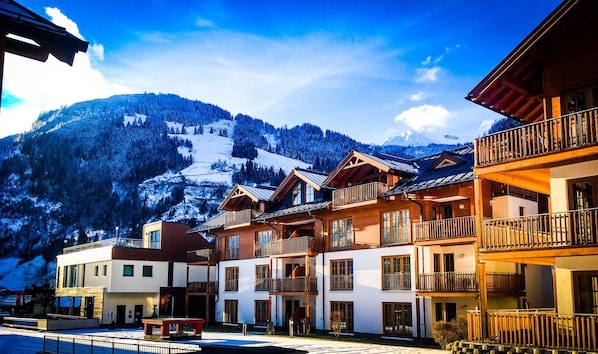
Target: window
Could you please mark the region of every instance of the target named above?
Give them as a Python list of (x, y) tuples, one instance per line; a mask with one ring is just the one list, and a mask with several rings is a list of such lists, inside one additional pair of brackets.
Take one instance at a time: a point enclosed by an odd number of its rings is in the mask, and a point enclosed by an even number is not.
[(597, 237), (596, 232), (598, 224), (592, 210), (586, 210), (597, 207), (598, 193), (598, 177), (588, 177), (580, 180), (569, 181), (569, 208), (572, 212), (570, 218), (574, 244), (593, 244), (597, 243)]
[(411, 242), (411, 231), (409, 210), (401, 210), (399, 211), (386, 212), (382, 214), (382, 245), (406, 244)]
[(94, 276), (96, 276), (96, 278), (99, 274), (99, 266), (96, 265), (94, 268)]
[(354, 332), (354, 325), (353, 321), (354, 317), (353, 308), (353, 302), (340, 302), (330, 301), (330, 313), (332, 318), (337, 317), (340, 322), (340, 327), (342, 332)]
[(255, 272), (255, 290), (258, 291), (265, 291), (269, 290), (268, 282), (269, 276), (269, 266), (267, 265), (256, 265)]
[(302, 183), (300, 182), (293, 188), (292, 193), (292, 205), (294, 206), (303, 204), (302, 203)]
[(76, 287), (77, 285), (77, 265), (71, 265), (70, 268), (70, 272), (69, 287)]
[(123, 276), (134, 276), (134, 265), (123, 265)]
[(237, 291), (238, 289), (238, 276), (239, 268), (237, 267), (227, 267), (225, 271), (225, 291)]
[(143, 268), (143, 277), (153, 277), (153, 266), (149, 265), (144, 265)]
[(160, 232), (159, 230), (155, 230), (150, 232), (149, 244), (149, 248), (154, 249), (159, 249), (160, 247)]
[(412, 316), (412, 307), (411, 303), (383, 303), (383, 322), (384, 326), (383, 330), (385, 335), (404, 336), (411, 337), (413, 333)]
[(107, 265), (103, 265), (103, 276), (107, 276), (107, 270), (108, 266)]
[(411, 290), (411, 284), (410, 261), (410, 255), (399, 255), (393, 256), (382, 257), (383, 278), (382, 281), (382, 290)]
[(224, 305), (224, 317), (223, 322), (226, 323), (235, 324), (239, 321), (237, 320), (238, 304), (238, 300), (225, 300)]
[(441, 302), (435, 304), (435, 319), (438, 323), (438, 321), (443, 321), (444, 318), (443, 313), (443, 303), (439, 303)]
[(267, 323), (270, 319), (270, 305), (268, 300), (256, 300), (255, 303), (255, 324), (258, 325), (266, 325)]
[(225, 250), (226, 254), (225, 255), (227, 259), (238, 259), (239, 255), (239, 237), (240, 236), (236, 235), (234, 236), (230, 236), (226, 237), (225, 242)]
[(348, 248), (352, 247), (354, 235), (353, 236), (352, 218), (333, 220), (331, 224), (331, 248)]
[(270, 254), (269, 249), (270, 244), (272, 241), (272, 230), (268, 230), (266, 231), (261, 231), (257, 232), (256, 239), (256, 247), (255, 256), (257, 257), (266, 256)]
[(313, 186), (309, 184), (306, 184), (305, 187), (305, 201), (306, 203), (310, 203), (314, 201), (315, 199), (315, 192)]
[(331, 271), (330, 282), (330, 286), (331, 290), (353, 290), (353, 259), (344, 259), (342, 260), (331, 260), (330, 263)]
[(456, 303), (435, 303), (435, 321), (443, 321), (448, 322), (452, 320), (457, 318), (457, 307)]

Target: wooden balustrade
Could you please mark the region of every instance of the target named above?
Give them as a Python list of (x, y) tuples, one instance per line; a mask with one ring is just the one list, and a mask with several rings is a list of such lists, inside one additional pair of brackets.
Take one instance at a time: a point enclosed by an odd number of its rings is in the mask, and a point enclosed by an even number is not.
[(204, 293), (217, 293), (218, 291), (218, 282), (188, 282), (187, 285), (187, 292)]
[(261, 256), (280, 255), (299, 254), (315, 252), (316, 246), (315, 238), (312, 236), (303, 236), (301, 237), (295, 237), (286, 239), (274, 240), (258, 247), (256, 251)]
[(488, 292), (525, 292), (525, 275), (521, 273), (486, 273), (486, 284)]
[(478, 290), (475, 273), (466, 273), (444, 272), (438, 272), (434, 273), (422, 273), (418, 274), (419, 279), (418, 286), (418, 291), (423, 292), (474, 292)]
[(187, 251), (187, 262), (192, 263), (211, 262), (218, 261), (218, 254), (217, 250), (213, 249), (201, 249), (199, 250)]
[[(488, 339), (501, 344), (528, 347), (566, 350), (587, 351), (595, 351), (598, 346), (598, 315), (580, 314), (559, 314), (551, 310), (497, 310), (487, 312)], [(483, 340), (481, 333), (481, 319), (479, 311), (470, 311), (467, 316), (468, 320), (468, 332), (469, 340), (478, 341)]]
[(386, 184), (379, 182), (372, 182), (365, 184), (334, 190), (332, 194), (332, 207), (338, 207), (358, 203), (375, 200), (388, 190), (388, 186)]
[(525, 125), (486, 136), (475, 140), (475, 161), (476, 167), (480, 167), (558, 152), (594, 145), (598, 143), (598, 108), (591, 109)]
[(598, 208), (577, 210), (560, 213), (543, 214), (516, 218), (483, 220), (483, 236), (480, 251), (499, 251), (529, 249), (543, 249), (557, 247), (592, 245), (598, 245), (596, 227), (598, 223)]
[(229, 211), (225, 213), (224, 218), (224, 227), (227, 228), (244, 225), (250, 223), (252, 219), (258, 215), (258, 211), (250, 209), (244, 209), (246, 210), (233, 211)]
[(436, 220), (414, 223), (414, 233), (415, 241), (442, 240), (465, 237), (472, 237), (476, 236), (475, 216), (464, 216), (466, 217), (461, 217), (446, 219)]
[(270, 292), (273, 293), (313, 293), (317, 292), (317, 278), (313, 277), (296, 277), (294, 278), (277, 278), (271, 279)]

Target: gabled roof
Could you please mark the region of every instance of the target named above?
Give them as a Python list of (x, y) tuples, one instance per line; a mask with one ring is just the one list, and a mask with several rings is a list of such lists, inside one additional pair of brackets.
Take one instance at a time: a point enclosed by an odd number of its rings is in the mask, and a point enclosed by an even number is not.
[(371, 155), (353, 151), (346, 156), (330, 174), (323, 183), (324, 186), (335, 186), (334, 181), (338, 179), (348, 180), (359, 179), (359, 175), (363, 173), (363, 167), (375, 168), (383, 172), (398, 175), (410, 175), (417, 174), (417, 170), (408, 160), (394, 156), (382, 154), (375, 155)]
[[(246, 209), (246, 206), (250, 204), (255, 204), (261, 201), (269, 201), (276, 188), (271, 186), (249, 186), (236, 184), (231, 191), (219, 206), (219, 209), (224, 210), (237, 210)], [(239, 207), (239, 205), (244, 205), (244, 207)]]
[[(574, 0), (565, 0), (541, 23), (467, 95), (466, 99), (513, 119), (526, 122), (536, 122), (542, 120), (544, 115), (543, 104), (543, 67), (545, 62), (550, 59), (550, 52), (554, 50), (555, 44), (564, 41), (567, 35), (571, 30), (584, 24), (590, 28), (595, 28), (595, 21), (598, 11), (598, 2), (594, 1)], [(585, 33), (586, 38), (591, 38), (592, 34)], [(581, 50), (574, 55), (583, 55)]]
[(6, 52), (40, 61), (46, 61), (50, 53), (59, 60), (72, 66), (76, 51), (86, 52), (89, 43), (78, 38), (66, 31), (66, 29), (56, 25), (12, 0), (0, 0), (0, 27), (4, 27), (8, 34), (15, 35), (33, 41), (36, 45), (23, 41), (13, 37), (6, 37)]
[(323, 183), (327, 176), (327, 174), (321, 172), (305, 170), (303, 169), (295, 168), (292, 172), (287, 175), (280, 185), (276, 190), (271, 197), (272, 200), (282, 200), (289, 191), (295, 185), (297, 180), (301, 180), (306, 183), (312, 186), (314, 190), (319, 191), (323, 187)]
[(274, 219), (282, 217), (307, 213), (311, 211), (322, 210), (326, 209), (331, 202), (328, 201), (321, 202), (311, 203), (294, 206), (287, 208), (260, 215), (252, 221), (265, 221), (270, 219)]
[[(420, 174), (411, 178), (402, 180), (392, 189), (385, 193), (385, 195), (396, 195), (408, 193), (460, 183), (473, 181), (474, 177), (473, 171), (474, 151), (473, 145), (468, 145), (451, 151), (444, 151), (439, 154), (432, 155), (415, 160), (414, 163), (418, 165)], [(445, 161), (450, 161), (449, 165)], [(445, 166), (438, 168), (444, 164)]]

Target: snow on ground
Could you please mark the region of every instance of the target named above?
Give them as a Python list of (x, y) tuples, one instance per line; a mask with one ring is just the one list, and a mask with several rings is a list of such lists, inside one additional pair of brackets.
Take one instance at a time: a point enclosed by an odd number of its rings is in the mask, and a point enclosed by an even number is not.
[[(292, 349), (300, 353), (333, 353), (356, 354), (442, 354), (447, 352), (440, 349), (422, 348), (413, 346), (385, 345), (348, 341), (303, 337), (296, 336), (292, 338), (286, 335), (265, 335), (261, 333), (248, 332), (247, 336), (240, 333), (228, 333), (204, 331), (201, 340), (184, 340), (174, 343), (166, 341), (154, 341), (150, 342), (142, 341), (144, 332), (140, 329), (125, 330), (89, 329), (55, 332), (42, 332), (0, 327), (0, 352), (7, 353), (34, 354), (42, 350), (44, 341), (44, 335), (47, 336), (46, 344), (48, 348), (56, 344), (50, 339), (60, 335), (63, 341), (60, 348), (68, 350), (72, 347), (72, 336), (75, 337), (76, 348), (82, 353), (91, 352), (89, 345), (91, 335), (95, 339), (94, 343), (101, 343), (100, 337), (114, 339), (116, 343), (137, 343), (151, 345), (162, 346), (162, 350), (150, 351), (157, 353), (167, 352), (169, 346), (183, 345), (188, 346), (202, 346), (237, 348), (269, 348), (268, 353), (273, 353), (272, 347)], [(99, 345), (92, 353), (111, 353), (110, 348), (103, 348)], [(117, 353), (134, 353), (134, 350), (121, 350)], [(123, 345), (115, 344), (117, 349)], [(229, 351), (234, 353), (234, 348)], [(209, 352), (208, 347), (205, 352)]]
[(42, 285), (48, 277), (52, 277), (52, 274), (45, 274), (46, 267), (46, 263), (42, 256), (38, 256), (30, 261), (19, 264), (21, 260), (17, 258), (6, 258), (0, 259), (0, 286), (14, 291), (22, 291), (26, 286), (37, 285)]

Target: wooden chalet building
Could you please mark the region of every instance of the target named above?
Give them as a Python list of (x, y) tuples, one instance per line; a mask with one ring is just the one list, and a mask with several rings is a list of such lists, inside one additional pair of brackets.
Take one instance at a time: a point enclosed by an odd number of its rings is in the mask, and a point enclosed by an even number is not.
[[(519, 127), (480, 138), (475, 141), (475, 178), (478, 237), (478, 265), (482, 281), (488, 277), (488, 262), (493, 261), (524, 265), (525, 269), (536, 269), (535, 288), (549, 295), (549, 303), (529, 303), (511, 310), (497, 309), (490, 304), (486, 292), (481, 293), (480, 312), (472, 312), (469, 317), (470, 340), (492, 339), (502, 344), (546, 348), (596, 352), (598, 345), (598, 124), (598, 46), (593, 45), (598, 41), (598, 3), (594, 1), (565, 0), (467, 95), (468, 100), (522, 123)], [(488, 180), (530, 190), (549, 197), (546, 203), (540, 203), (537, 212), (531, 214), (524, 207), (518, 215), (495, 217)]]
[[(264, 325), (269, 321), (279, 327), (287, 327), (292, 319), (297, 333), (329, 329), (331, 314), (339, 315), (342, 332), (367, 333), (399, 338), (432, 338), (432, 323), (452, 319), (476, 308), (480, 288), (476, 270), (476, 235), (473, 163), (473, 146), (464, 147), (416, 160), (410, 160), (382, 154), (372, 155), (352, 151), (329, 175), (298, 169), (291, 172), (277, 189), (236, 185), (220, 207), (225, 213), (189, 231), (218, 236), (218, 300), (216, 304), (216, 322)], [(487, 291), (497, 306), (516, 306), (524, 294), (524, 278), (517, 264), (488, 262), (491, 273)], [(252, 219), (226, 223), (243, 213), (250, 215)]]

